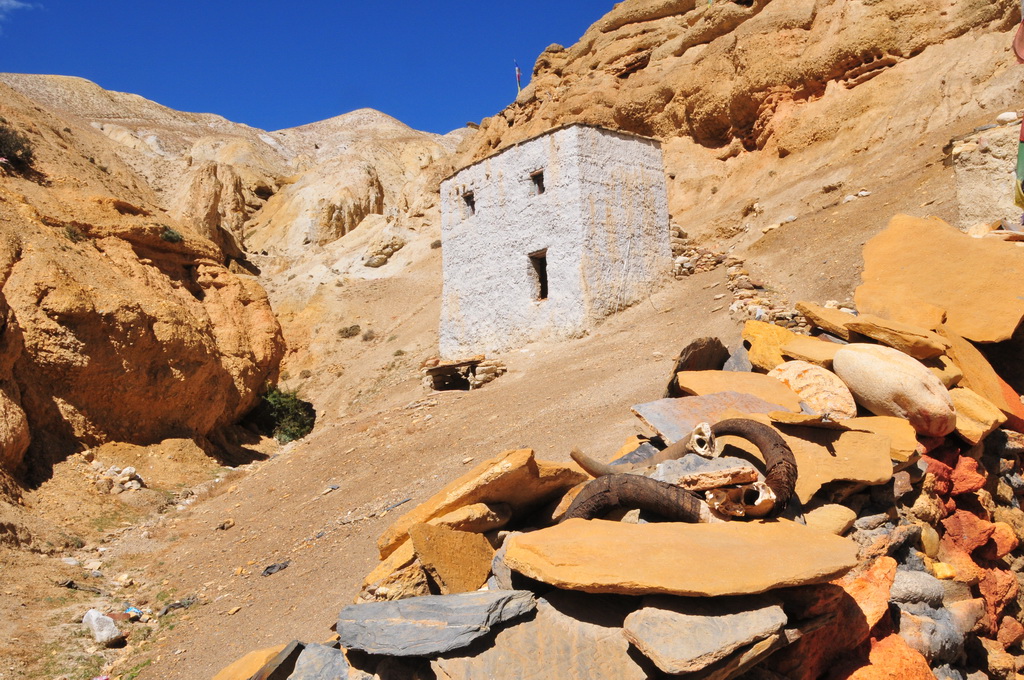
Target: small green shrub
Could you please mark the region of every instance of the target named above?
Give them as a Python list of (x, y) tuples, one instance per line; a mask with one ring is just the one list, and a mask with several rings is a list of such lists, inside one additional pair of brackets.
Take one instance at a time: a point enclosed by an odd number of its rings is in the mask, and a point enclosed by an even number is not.
[(171, 243), (179, 243), (183, 241), (183, 236), (175, 230), (165, 225), (164, 228), (160, 235), (161, 239)]
[(407, 353), (404, 350), (400, 349), (396, 349), (393, 354), (393, 356), (398, 357), (403, 356)]
[(375, 339), (376, 335), (375, 331), (371, 329), (367, 329), (367, 330), (363, 332), (362, 337), (361, 335), (363, 341), (371, 341)]
[(33, 147), (28, 138), (5, 125), (0, 125), (0, 157), (4, 158), (10, 166), (19, 172), (23, 172), (31, 167), (34, 161)]
[(278, 441), (284, 443), (299, 439), (307, 435), (313, 428), (316, 416), (312, 404), (299, 398), (295, 391), (282, 391), (276, 385), (268, 388), (260, 403), (249, 416), (262, 433), (273, 435)]
[(438, 249), (442, 247), (442, 243), (441, 239), (439, 239), (432, 241), (430, 245), (431, 249)]
[(341, 328), (337, 331), (340, 338), (349, 338), (354, 337), (359, 335), (361, 331), (360, 325), (356, 324)]
[(84, 234), (76, 227), (72, 225), (68, 225), (64, 227), (64, 236), (73, 243), (79, 243), (85, 238)]

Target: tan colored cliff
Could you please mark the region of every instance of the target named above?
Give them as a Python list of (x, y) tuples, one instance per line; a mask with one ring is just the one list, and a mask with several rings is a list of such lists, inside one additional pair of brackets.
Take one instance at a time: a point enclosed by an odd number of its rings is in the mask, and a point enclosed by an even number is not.
[(766, 224), (785, 218), (798, 204), (814, 210), (836, 199), (821, 189), (853, 191), (879, 181), (879, 159), (900, 148), (905, 154), (924, 144), (943, 144), (951, 134), (991, 120), (999, 111), (1019, 106), (1021, 78), (1008, 47), (1012, 30), (1020, 19), (1018, 4), (1012, 0), (889, 0), (852, 3), (841, 0), (713, 0), (628, 0), (618, 3), (571, 47), (552, 45), (536, 60), (532, 81), (510, 107), (481, 122), (480, 134), (460, 146), (460, 164), (472, 161), (561, 123), (581, 121), (659, 138), (664, 143), (672, 219), (698, 235), (731, 236), (743, 228), (742, 209), (758, 201)]
[(34, 477), (72, 451), (109, 440), (150, 443), (172, 436), (205, 436), (235, 421), (253, 406), (264, 383), (275, 378), (284, 349), (281, 333), (262, 287), (252, 276), (229, 269), (225, 252), (204, 234), (160, 208), (155, 187), (110, 149), (110, 139), (94, 127), (45, 109), (5, 85), (0, 85), (0, 116), (32, 141), (36, 155), (35, 171), (26, 176), (11, 175), (0, 178), (0, 300), (4, 323), (0, 341), (0, 465)]

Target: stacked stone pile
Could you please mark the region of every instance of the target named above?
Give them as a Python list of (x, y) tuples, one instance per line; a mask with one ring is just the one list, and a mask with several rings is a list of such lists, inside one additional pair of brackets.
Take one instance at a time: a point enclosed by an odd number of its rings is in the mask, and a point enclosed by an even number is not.
[[(897, 218), (865, 248), (864, 284), (856, 291), (858, 314), (806, 302), (797, 305), (814, 329), (813, 337), (755, 319), (744, 324), (744, 348), (730, 353), (718, 338), (698, 338), (680, 352), (665, 397), (632, 408), (656, 435), (631, 438), (604, 463), (573, 454), (598, 480), (570, 464), (539, 461), (529, 449), (505, 452), (470, 471), (397, 520), (378, 540), (382, 562), (368, 575), (356, 603), (340, 610), (334, 639), (323, 645), (298, 643), (254, 653), (222, 672), (218, 680), (233, 678), (715, 678), (794, 678), (1013, 680), (1024, 672), (1023, 573), (1024, 406), (1016, 388), (1021, 374), (1014, 332), (1024, 316), (1019, 289), (994, 289), (978, 279), (980, 257), (996, 261), (1007, 282), (1023, 281), (1024, 253), (1011, 243), (971, 238), (938, 221)], [(601, 517), (583, 518), (578, 501), (599, 488), (611, 497), (647, 475), (701, 507), (699, 523), (664, 521), (647, 505), (622, 502)], [(764, 519), (751, 519), (763, 509), (749, 492), (772, 475), (761, 447), (716, 425), (737, 420), (769, 428), (796, 465), (797, 474)], [(913, 246), (920, 261), (908, 267), (905, 255)], [(962, 269), (947, 262), (951, 251), (966, 263)]]
[(703, 247), (699, 247), (693, 239), (689, 238), (685, 231), (678, 224), (672, 224), (670, 228), (670, 246), (673, 259), (673, 274), (677, 279), (684, 278), (693, 274), (710, 271), (716, 268), (726, 260), (726, 256)]
[(129, 466), (124, 468), (113, 466), (106, 467), (99, 461), (93, 460), (88, 470), (97, 490), (101, 493), (114, 495), (133, 490), (145, 488), (145, 482), (137, 473), (134, 467)]
[[(774, 324), (803, 333), (809, 333), (812, 327), (799, 311), (791, 308), (773, 292), (766, 290), (761, 282), (753, 278), (745, 268), (743, 259), (730, 257), (726, 262), (728, 278), (727, 287), (731, 291), (733, 300), (729, 307), (729, 312), (735, 318), (742, 320), (751, 319)], [(825, 306), (837, 306), (836, 301), (828, 301)]]

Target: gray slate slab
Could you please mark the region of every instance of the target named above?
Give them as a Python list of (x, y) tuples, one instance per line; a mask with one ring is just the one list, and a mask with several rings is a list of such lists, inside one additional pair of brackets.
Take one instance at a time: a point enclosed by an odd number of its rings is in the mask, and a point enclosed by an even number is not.
[(341, 649), (313, 643), (307, 643), (297, 658), (294, 669), (287, 680), (340, 680), (349, 678), (350, 667), (344, 653)]
[(341, 646), (374, 654), (397, 656), (431, 656), (466, 646), (476, 639), (489, 633), (492, 626), (521, 616), (533, 610), (536, 604), (533, 594), (528, 591), (502, 590), (417, 597), (385, 602), (375, 602), (351, 605), (341, 610), (337, 626)]
[(522, 532), (515, 531), (507, 534), (498, 550), (493, 555), (491, 569), (491, 575), (488, 579), (487, 584), (488, 589), (492, 591), (501, 590), (513, 590), (512, 579), (512, 571), (506, 564), (504, 560), (505, 556), (511, 536), (518, 534)]
[(725, 362), (722, 370), (736, 372), (749, 372), (753, 370), (746, 347), (742, 345), (729, 349), (729, 356)]
[(782, 630), (788, 620), (780, 604), (768, 598), (689, 598), (658, 596), (645, 598), (642, 608), (626, 617), (624, 625), (626, 638), (666, 673), (675, 674), (699, 671), (724, 658), (743, 646), (769, 637)]
[(556, 591), (538, 600), (536, 615), (500, 630), (491, 644), (477, 643), (464, 650), (432, 660), (431, 667), (438, 680), (594, 680), (600, 679), (637, 680), (655, 676), (657, 672), (646, 659), (630, 650), (621, 628), (623, 619), (638, 604), (635, 598)]
[(633, 464), (640, 463), (649, 459), (661, 451), (648, 442), (643, 442), (634, 450), (612, 461), (611, 464)]
[(634, 405), (631, 409), (637, 416), (662, 436), (666, 443), (671, 444), (689, 434), (698, 423), (705, 422), (713, 424), (723, 419), (724, 414), (732, 408), (744, 413), (767, 413), (789, 409), (749, 394), (732, 391), (725, 391), (701, 396), (690, 396), (674, 399), (665, 399)]

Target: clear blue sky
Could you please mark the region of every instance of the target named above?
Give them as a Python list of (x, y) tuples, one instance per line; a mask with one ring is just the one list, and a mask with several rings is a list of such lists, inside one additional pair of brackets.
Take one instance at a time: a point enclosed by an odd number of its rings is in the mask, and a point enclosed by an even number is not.
[(519, 62), (525, 86), (537, 56), (550, 43), (573, 45), (590, 25), (611, 9), (614, 0), (520, 0), (513, 2), (442, 0), (432, 2), (319, 0), (285, 2), (220, 0), (0, 0), (0, 71), (83, 76), (108, 89), (135, 93), (178, 110), (214, 113), (267, 130), (297, 126), (364, 107), (376, 108), (418, 129), (442, 133), (500, 111), (516, 97), (513, 58)]

